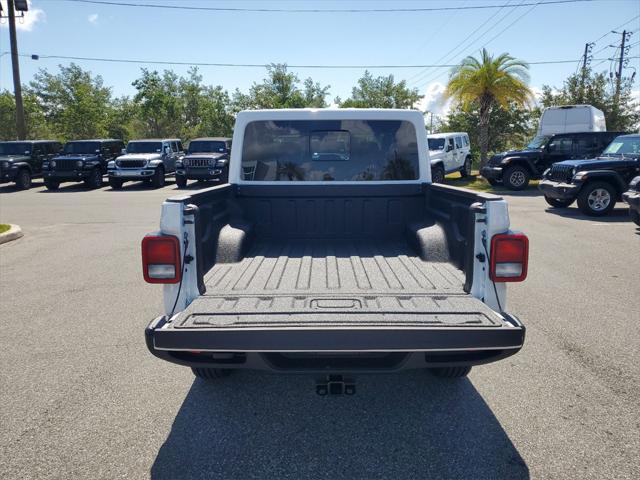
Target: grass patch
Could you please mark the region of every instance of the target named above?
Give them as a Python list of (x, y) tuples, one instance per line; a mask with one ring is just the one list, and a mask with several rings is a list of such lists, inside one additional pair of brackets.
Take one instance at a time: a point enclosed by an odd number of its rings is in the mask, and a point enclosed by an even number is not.
[(7, 232), (11, 228), (10, 225), (6, 224), (0, 224), (0, 234)]
[[(509, 190), (500, 185), (495, 187), (489, 184), (484, 178), (480, 176), (478, 171), (472, 171), (471, 176), (464, 178), (462, 178), (459, 173), (453, 173), (445, 176), (445, 184), (458, 187), (467, 188), (478, 191), (487, 192), (505, 192)], [(538, 180), (531, 180), (528, 188), (536, 188), (539, 182)]]

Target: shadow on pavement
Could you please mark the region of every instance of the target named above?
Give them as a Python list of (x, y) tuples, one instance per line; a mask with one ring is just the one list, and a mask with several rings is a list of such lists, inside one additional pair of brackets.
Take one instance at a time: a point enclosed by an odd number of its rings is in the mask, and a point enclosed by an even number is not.
[(571, 207), (567, 208), (546, 208), (545, 212), (566, 218), (603, 223), (626, 223), (631, 222), (628, 211), (628, 208), (620, 207), (622, 208), (615, 208), (607, 215), (599, 217), (588, 216), (584, 214), (576, 207)]
[(405, 479), (422, 478), (529, 479), (528, 467), (487, 405), (468, 379), (444, 381), (418, 371), (394, 375), (358, 376), (357, 395), (340, 397), (321, 397), (315, 394), (314, 376), (280, 376), (251, 372), (239, 372), (217, 383), (195, 380), (174, 421), (170, 434), (158, 453), (151, 470), (152, 479), (197, 478), (245, 479), (250, 478), (362, 478)]

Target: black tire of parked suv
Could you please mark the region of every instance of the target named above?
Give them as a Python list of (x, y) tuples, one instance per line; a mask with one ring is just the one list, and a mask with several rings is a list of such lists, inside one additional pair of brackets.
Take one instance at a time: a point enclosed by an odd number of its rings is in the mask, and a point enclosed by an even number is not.
[(514, 165), (507, 168), (503, 173), (503, 184), (508, 188), (512, 190), (518, 191), (526, 189), (529, 183), (530, 179), (530, 174), (529, 170), (525, 167), (520, 165)]
[(443, 183), (445, 175), (444, 169), (441, 165), (437, 165), (433, 167), (432, 166), (431, 173), (432, 179), (432, 183)]
[(102, 187), (103, 182), (102, 173), (99, 168), (94, 168), (90, 173), (88, 178), (85, 180), (85, 184), (90, 188), (98, 188)]
[(638, 211), (632, 210), (630, 209), (629, 213), (632, 220), (636, 225), (640, 226), (640, 213), (636, 212)]
[(160, 188), (164, 186), (165, 184), (165, 172), (163, 167), (159, 166), (154, 173), (151, 182), (153, 187), (156, 188)]
[(459, 378), (466, 377), (470, 372), (472, 368), (471, 366), (466, 366), (462, 367), (449, 367), (433, 368), (429, 369), (432, 374), (437, 377), (442, 378)]
[(471, 157), (467, 157), (463, 166), (460, 171), (460, 173), (462, 178), (466, 178), (470, 176), (471, 175), (472, 161)]
[(187, 179), (185, 176), (176, 174), (175, 178), (176, 180), (176, 184), (178, 188), (183, 188), (187, 186)]
[(544, 196), (545, 200), (551, 207), (556, 208), (565, 208), (570, 206), (574, 201), (574, 199), (568, 200), (563, 200), (557, 199), (550, 197)]
[(494, 187), (500, 185), (500, 182), (498, 180), (494, 179), (486, 179), (489, 184)]
[(23, 190), (30, 189), (32, 181), (31, 179), (31, 175), (28, 169), (24, 168), (21, 168), (18, 173), (15, 182), (18, 189)]
[(122, 180), (113, 178), (109, 178), (108, 182), (110, 186), (113, 190), (119, 190), (122, 188), (123, 182)]
[[(615, 188), (610, 184), (606, 182), (591, 182), (584, 186), (579, 193), (577, 201), (578, 206), (583, 213), (590, 216), (602, 216), (608, 214), (615, 206), (617, 195)], [(608, 197), (608, 204), (606, 202)]]
[(231, 369), (207, 368), (195, 367), (191, 367), (193, 374), (198, 378), (209, 381), (223, 378), (228, 377), (231, 373)]
[(45, 179), (44, 181), (45, 185), (48, 190), (58, 190), (59, 186), (60, 186), (60, 182), (56, 180)]

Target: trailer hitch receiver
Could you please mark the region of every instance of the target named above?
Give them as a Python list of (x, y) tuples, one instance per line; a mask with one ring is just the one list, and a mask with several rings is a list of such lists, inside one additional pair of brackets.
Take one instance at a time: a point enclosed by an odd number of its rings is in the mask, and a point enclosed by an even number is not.
[(321, 396), (332, 395), (354, 395), (356, 392), (355, 382), (351, 379), (346, 379), (341, 375), (327, 375), (327, 376), (317, 381), (316, 386), (316, 393)]

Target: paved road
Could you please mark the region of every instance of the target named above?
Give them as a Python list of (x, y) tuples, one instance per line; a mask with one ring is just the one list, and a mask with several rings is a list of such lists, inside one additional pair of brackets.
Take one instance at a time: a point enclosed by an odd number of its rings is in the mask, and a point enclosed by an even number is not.
[(193, 379), (189, 370), (157, 360), (145, 350), (142, 332), (147, 322), (161, 311), (161, 288), (145, 284), (141, 277), (139, 242), (143, 234), (157, 227), (162, 199), (176, 192), (174, 184), (155, 191), (132, 185), (119, 192), (67, 186), (49, 194), (41, 185), (23, 193), (0, 187), (0, 220), (21, 224), (26, 237), (0, 247), (0, 478), (298, 478), (577, 478), (640, 478), (640, 328), (640, 231), (629, 222), (623, 209), (600, 221), (587, 220), (573, 208), (560, 213), (545, 212), (545, 203), (532, 191), (510, 199), (513, 226), (527, 232), (531, 240), (530, 276), (526, 283), (510, 288), (510, 309), (528, 325), (527, 344), (521, 353), (497, 364), (474, 369), (468, 380), (447, 383), (422, 372), (360, 377), (356, 397), (324, 398), (315, 396), (312, 378), (241, 372), (214, 386)]

